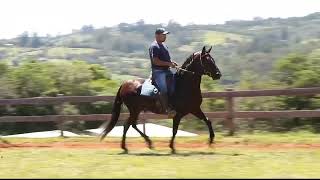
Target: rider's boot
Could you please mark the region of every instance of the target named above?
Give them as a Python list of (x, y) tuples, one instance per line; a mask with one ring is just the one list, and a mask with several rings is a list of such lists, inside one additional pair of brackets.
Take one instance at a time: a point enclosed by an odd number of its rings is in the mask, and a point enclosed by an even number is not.
[(162, 94), (161, 93), (160, 98), (161, 103), (164, 111), (165, 110), (167, 111), (164, 113), (167, 113), (169, 118), (171, 118), (175, 116), (176, 112), (169, 104), (168, 101), (168, 95), (166, 94)]

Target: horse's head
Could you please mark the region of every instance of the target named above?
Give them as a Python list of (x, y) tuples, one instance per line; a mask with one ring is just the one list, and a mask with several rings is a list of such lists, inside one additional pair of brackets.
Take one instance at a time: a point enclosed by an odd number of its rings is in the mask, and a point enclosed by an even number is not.
[(220, 79), (221, 75), (222, 75), (219, 69), (216, 64), (214, 59), (210, 54), (210, 52), (212, 48), (212, 45), (209, 50), (206, 50), (205, 45), (200, 53), (200, 51), (192, 54), (189, 58), (189, 62), (185, 63), (183, 66), (183, 67), (188, 68), (188, 66), (191, 66), (192, 70), (196, 73), (202, 75), (206, 75), (210, 76), (213, 80)]

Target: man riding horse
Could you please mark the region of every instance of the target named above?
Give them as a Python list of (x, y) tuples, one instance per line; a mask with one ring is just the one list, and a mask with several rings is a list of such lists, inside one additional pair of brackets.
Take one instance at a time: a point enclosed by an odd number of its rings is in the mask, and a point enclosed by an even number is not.
[[(222, 75), (214, 59), (210, 54), (212, 47), (208, 49), (204, 46), (201, 51), (195, 52), (189, 55), (183, 63), (181, 67), (177, 67), (177, 71), (174, 76), (175, 85), (173, 94), (170, 98), (172, 107), (175, 109), (176, 113), (172, 119), (173, 121), (173, 127), (172, 135), (169, 146), (174, 154), (175, 152), (174, 142), (181, 119), (188, 114), (191, 113), (207, 125), (209, 132), (209, 137), (208, 142), (210, 146), (213, 142), (215, 135), (211, 122), (203, 112), (201, 108), (202, 98), (200, 86), (202, 76), (206, 75), (212, 78), (212, 80), (216, 80), (220, 79)], [(125, 104), (130, 113), (129, 117), (124, 122), (123, 127), (123, 133), (121, 147), (125, 153), (129, 152), (126, 146), (126, 133), (131, 125), (145, 140), (149, 148), (153, 147), (152, 142), (147, 135), (137, 128), (137, 125), (140, 113), (148, 111), (159, 114), (163, 114), (163, 109), (158, 104), (158, 96), (158, 91), (155, 95), (149, 91), (150, 84), (149, 79), (136, 78), (127, 80), (120, 85), (117, 94), (113, 103), (111, 119), (101, 134), (100, 140), (103, 140), (107, 135), (115, 126), (119, 120), (122, 104)], [(160, 93), (167, 92), (172, 93), (172, 90), (167, 90), (166, 76), (171, 74), (169, 67), (176, 67), (177, 63), (172, 62), (167, 48), (164, 44), (168, 32), (161, 28), (162, 29), (157, 29), (155, 35), (156, 39), (150, 48), (150, 55), (152, 66), (152, 75), (158, 86)], [(167, 93), (162, 98), (168, 107), (168, 98)], [(151, 90), (155, 90), (152, 86)]]
[(168, 76), (172, 78), (174, 81), (173, 74), (169, 69), (171, 67), (173, 68), (179, 65), (176, 62), (172, 61), (169, 53), (167, 45), (165, 44), (164, 43), (166, 39), (166, 35), (170, 33), (171, 32), (167, 31), (163, 28), (157, 28), (155, 32), (155, 39), (151, 44), (149, 48), (149, 54), (151, 62), (152, 73), (152, 77), (154, 80), (160, 92), (160, 100), (164, 110), (168, 113), (169, 117), (173, 117), (176, 113), (172, 106), (169, 102), (169, 96), (173, 94), (174, 88), (174, 82), (172, 83), (170, 87), (168, 87), (167, 80)]

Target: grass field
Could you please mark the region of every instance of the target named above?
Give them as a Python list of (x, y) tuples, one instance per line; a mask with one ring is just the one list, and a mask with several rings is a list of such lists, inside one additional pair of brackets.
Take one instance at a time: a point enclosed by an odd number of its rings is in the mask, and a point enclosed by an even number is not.
[(86, 48), (68, 48), (58, 47), (56, 48), (52, 48), (48, 49), (47, 55), (50, 57), (53, 56), (64, 57), (69, 54), (78, 54), (76, 55), (83, 54), (91, 54), (96, 52), (97, 51), (96, 49)]
[[(216, 140), (216, 144), (211, 148), (205, 146), (191, 147), (191, 144), (201, 143), (205, 143), (207, 139), (206, 135), (185, 138), (181, 137), (177, 137), (177, 154), (170, 154), (170, 149), (166, 146), (157, 147), (157, 142), (168, 143), (169, 138), (151, 138), (155, 143), (155, 150), (147, 150), (146, 146), (136, 147), (131, 147), (130, 145), (138, 144), (143, 142), (142, 138), (128, 138), (127, 143), (129, 144), (129, 154), (121, 154), (121, 149), (117, 147), (95, 148), (48, 148), (44, 147), (40, 148), (0, 148), (0, 178), (320, 178), (320, 156), (320, 139), (319, 134), (314, 134), (307, 132), (292, 132), (290, 133), (269, 133), (239, 134), (233, 137), (228, 137), (218, 133)], [(37, 139), (5, 138), (1, 140), (11, 144), (38, 143), (55, 143), (66, 144), (71, 142), (84, 143), (99, 143), (98, 139), (90, 137), (88, 138), (59, 138)], [(102, 143), (120, 143), (120, 138), (107, 138)], [(306, 145), (302, 148), (298, 148), (300, 145)]]
[(207, 31), (205, 35), (204, 36), (204, 43), (209, 44), (213, 44), (217, 45), (218, 44), (222, 44), (226, 43), (227, 39), (237, 41), (245, 41), (249, 38), (242, 35), (230, 33), (221, 32), (217, 31)]

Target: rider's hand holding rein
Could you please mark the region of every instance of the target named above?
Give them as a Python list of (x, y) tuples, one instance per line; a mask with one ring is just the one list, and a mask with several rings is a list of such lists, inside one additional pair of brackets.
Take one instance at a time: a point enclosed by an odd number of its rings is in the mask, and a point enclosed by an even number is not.
[(170, 67), (174, 68), (178, 67), (178, 64), (174, 61), (172, 61)]

